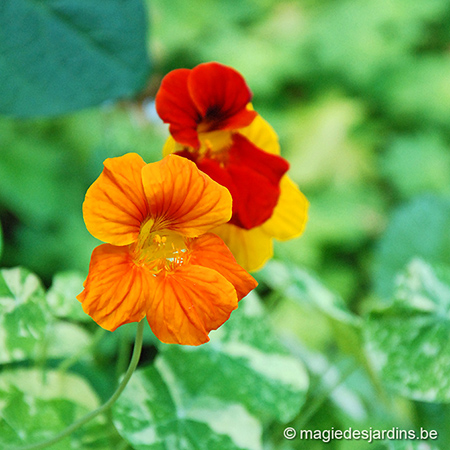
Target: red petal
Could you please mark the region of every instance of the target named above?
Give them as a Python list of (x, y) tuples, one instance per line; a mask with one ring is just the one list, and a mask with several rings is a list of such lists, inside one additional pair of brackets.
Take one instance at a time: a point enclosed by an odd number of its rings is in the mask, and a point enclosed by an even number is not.
[(188, 79), (192, 70), (186, 69), (177, 69), (166, 75), (163, 79), (155, 100), (156, 109), (158, 114), (164, 122), (170, 124), (170, 132), (177, 142), (197, 148), (199, 145), (196, 128), (198, 123), (201, 121), (201, 117), (192, 100), (188, 90)]
[[(228, 189), (233, 199), (233, 215), (229, 223), (234, 224), (242, 228), (250, 229), (260, 225), (270, 218), (277, 203), (280, 193), (280, 180), (289, 167), (288, 162), (279, 156), (266, 153), (254, 145), (240, 134), (233, 134), (233, 146), (228, 150), (228, 160), (224, 165), (212, 158), (205, 158), (196, 162), (199, 169), (206, 173), (214, 180)], [(179, 152), (180, 156), (185, 156), (187, 152)]]
[(235, 70), (227, 66), (217, 63), (205, 63), (197, 66), (192, 70), (188, 80), (188, 87), (190, 95), (197, 109), (203, 117), (202, 121), (208, 125), (207, 130), (209, 131), (221, 129), (234, 129), (248, 126), (257, 115), (255, 111), (247, 110), (247, 105), (251, 101), (252, 95), (250, 90), (241, 74)]

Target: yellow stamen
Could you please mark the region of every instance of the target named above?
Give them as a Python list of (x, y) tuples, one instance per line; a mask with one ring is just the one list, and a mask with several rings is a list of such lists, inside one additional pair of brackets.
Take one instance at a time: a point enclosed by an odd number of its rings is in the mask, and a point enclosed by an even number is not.
[(155, 223), (150, 219), (142, 225), (138, 240), (134, 248), (134, 262), (138, 265), (145, 265), (158, 273), (162, 270), (173, 270), (180, 265), (185, 263), (189, 256), (184, 237), (178, 233), (165, 229), (155, 229)]

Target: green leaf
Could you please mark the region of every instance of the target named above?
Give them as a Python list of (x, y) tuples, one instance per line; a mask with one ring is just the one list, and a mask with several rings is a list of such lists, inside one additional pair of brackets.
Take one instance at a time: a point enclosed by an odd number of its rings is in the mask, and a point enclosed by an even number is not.
[(257, 420), (253, 417), (239, 404), (228, 404), (207, 395), (192, 397), (184, 391), (162, 360), (158, 359), (154, 367), (150, 367), (136, 372), (113, 409), (114, 424), (121, 435), (137, 450), (176, 450), (180, 449), (191, 450), (257, 450), (262, 449), (260, 442), (261, 436), (261, 427)]
[(149, 64), (146, 48), (146, 13), (142, 0), (113, 0), (100, 4), (86, 0), (76, 1), (72, 0), (36, 2), (29, 0), (4, 0), (0, 10), (0, 113), (21, 117), (30, 117), (60, 114), (118, 99), (132, 96), (144, 86), (149, 72)]
[[(254, 417), (262, 421), (275, 420), (286, 422), (296, 417), (305, 399), (308, 382), (307, 373), (302, 363), (291, 355), (279, 342), (266, 320), (264, 309), (254, 293), (244, 299), (228, 321), (217, 331), (211, 333), (211, 342), (198, 347), (178, 346), (170, 345), (164, 346), (153, 367), (140, 372), (138, 377), (134, 377), (114, 408), (115, 423), (120, 433), (137, 449), (176, 449), (181, 448), (222, 449), (260, 449), (260, 424)], [(185, 442), (186, 447), (181, 447), (179, 442)]]
[(176, 375), (187, 391), (197, 394), (201, 392), (233, 403), (241, 403), (252, 413), (262, 419), (276, 419), (283, 422), (287, 422), (297, 415), (304, 401), (308, 384), (308, 375), (302, 363), (290, 354), (280, 343), (266, 320), (264, 311), (255, 293), (245, 298), (226, 324), (211, 336), (211, 343), (195, 348), (180, 346), (166, 346), (163, 352), (164, 361)]
[(406, 270), (398, 279), (397, 289), (392, 303), (383, 309), (371, 311), (367, 318), (367, 325), (365, 331), (366, 349), (372, 364), (380, 374), (382, 380), (388, 388), (404, 396), (417, 400), (432, 402), (446, 402), (450, 401), (450, 343), (448, 338), (450, 334), (450, 280), (447, 276), (445, 283), (430, 266), (421, 260), (417, 259), (410, 263)]
[(395, 211), (389, 224), (380, 241), (375, 253), (373, 274), (376, 293), (383, 298), (389, 298), (393, 296), (395, 276), (415, 257), (420, 257), (431, 263), (442, 264), (450, 264), (450, 235), (448, 231), (450, 227), (450, 200), (439, 196), (427, 195), (418, 198)]
[(23, 360), (29, 358), (37, 358), (41, 357), (46, 345), (46, 337), (51, 318), (46, 303), (44, 290), (38, 278), (27, 270), (22, 268), (0, 269), (0, 363)]
[(334, 331), (334, 338), (344, 351), (353, 354), (359, 358), (361, 357), (361, 339), (360, 334), (361, 320), (349, 310), (341, 297), (328, 289), (313, 275), (295, 266), (289, 266), (279, 261), (271, 260), (256, 276), (262, 280), (279, 295), (296, 303), (302, 307), (313, 308), (326, 318)]
[[(52, 371), (43, 372), (36, 369), (20, 369), (3, 372), (0, 381), (0, 443), (1, 449), (15, 448), (22, 445), (40, 442), (51, 438), (71, 424), (80, 417), (98, 406), (98, 398), (86, 382), (80, 376)], [(100, 419), (96, 419), (85, 426), (69, 437), (51, 447), (56, 450), (65, 450), (69, 448), (76, 448), (104, 450), (111, 448), (106, 438), (114, 432)]]
[(359, 318), (350, 312), (342, 298), (329, 290), (314, 276), (306, 271), (298, 267), (286, 265), (279, 261), (272, 260), (268, 262), (264, 268), (257, 275), (263, 279), (265, 283), (285, 296), (299, 303), (306, 303), (320, 310), (332, 319), (356, 327), (360, 325)]
[(92, 320), (83, 310), (81, 304), (75, 297), (83, 290), (84, 277), (77, 272), (63, 272), (55, 275), (53, 281), (51, 288), (47, 291), (47, 300), (53, 315), (60, 318), (64, 318), (84, 322), (91, 322)]

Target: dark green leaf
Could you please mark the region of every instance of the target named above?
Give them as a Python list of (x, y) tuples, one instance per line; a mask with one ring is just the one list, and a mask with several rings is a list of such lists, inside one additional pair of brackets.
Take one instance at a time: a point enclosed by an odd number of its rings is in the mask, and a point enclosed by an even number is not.
[(87, 0), (47, 0), (43, 1), (23, 0), (4, 0), (0, 7), (0, 113), (21, 117), (29, 117), (60, 114), (110, 101), (132, 96), (144, 86), (149, 73), (149, 64), (146, 49), (146, 13), (142, 0), (114, 0), (98, 3)]

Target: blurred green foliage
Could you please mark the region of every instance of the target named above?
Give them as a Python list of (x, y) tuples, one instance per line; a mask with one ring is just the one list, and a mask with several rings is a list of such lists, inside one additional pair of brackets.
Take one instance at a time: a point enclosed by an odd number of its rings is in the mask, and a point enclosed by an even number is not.
[[(169, 70), (214, 60), (234, 67), (243, 74), (254, 94), (253, 105), (278, 132), (283, 156), (291, 162), (290, 174), (310, 200), (310, 217), (304, 236), (288, 243), (275, 243), (275, 259), (256, 275), (260, 285), (255, 295), (247, 298), (208, 345), (193, 350), (160, 345), (147, 329), (141, 367), (97, 440), (93, 439), (96, 423), (74, 438), (71, 444), (92, 448), (178, 449), (181, 441), (187, 448), (284, 450), (302, 448), (323, 449), (322, 441), (285, 440), (282, 432), (287, 425), (299, 429), (391, 428), (439, 430), (439, 439), (423, 448), (446, 450), (450, 445), (450, 424), (448, 358), (450, 268), (450, 4), (445, 0), (414, 2), (407, 0), (261, 0), (208, 1), (148, 0), (147, 7), (150, 32), (145, 29), (142, 12), (127, 24), (112, 10), (113, 22), (98, 18), (105, 6), (95, 6), (87, 30), (95, 42), (111, 39), (109, 50), (129, 67), (127, 80), (104, 67), (90, 72), (95, 81), (74, 77), (71, 84), (60, 81), (33, 99), (19, 80), (46, 61), (38, 58), (10, 63), (20, 38), (12, 34), (20, 22), (9, 19), (13, 2), (7, 1), (0, 9), (0, 43), (9, 50), (0, 54), (0, 92), (4, 92), (0, 121), (0, 247), (2, 267), (23, 266), (27, 269), (1, 270), (0, 285), (0, 439), (3, 446), (48, 437), (90, 407), (73, 396), (43, 396), (58, 377), (72, 377), (94, 406), (108, 396), (126, 366), (135, 327), (129, 324), (112, 333), (101, 334), (76, 301), (96, 242), (85, 229), (81, 209), (86, 189), (101, 172), (103, 159), (134, 151), (149, 162), (158, 160), (168, 131), (156, 116), (153, 101), (161, 79)], [(326, 447), (334, 450), (419, 449), (425, 443), (332, 440)], [(28, 391), (25, 379), (46, 373), (50, 383)], [(71, 70), (57, 59), (47, 69), (58, 76)], [(143, 48), (128, 49), (145, 43), (154, 68), (143, 87), (149, 64)], [(83, 32), (81, 10), (75, 7), (78, 33)], [(42, 422), (33, 424), (35, 408), (43, 408)], [(73, 3), (48, 1), (46, 6), (66, 8)], [(43, 117), (102, 103), (95, 107), (53, 117)], [(82, 59), (88, 54), (80, 47), (73, 56)], [(21, 98), (20, 111), (11, 107), (14, 98)], [(82, 64), (95, 64), (99, 58), (92, 56)], [(31, 8), (31, 2), (22, 1), (21, 8)], [(129, 7), (141, 11), (138, 0)], [(247, 426), (248, 440), (240, 439)], [(116, 101), (134, 94), (133, 100)]]

